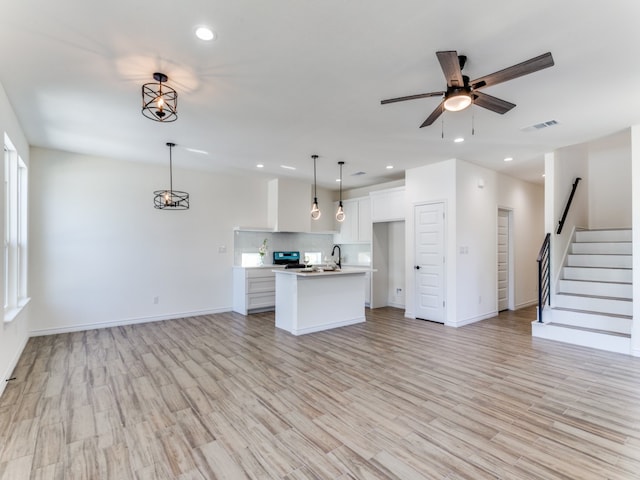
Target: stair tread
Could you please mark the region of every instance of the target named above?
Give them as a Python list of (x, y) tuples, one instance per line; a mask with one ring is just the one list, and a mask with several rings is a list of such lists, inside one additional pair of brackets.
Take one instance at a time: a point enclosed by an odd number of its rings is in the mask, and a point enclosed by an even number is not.
[(570, 266), (566, 265), (568, 266), (564, 266), (564, 268), (568, 268), (587, 269), (592, 269), (611, 270), (619, 270), (630, 271), (633, 269), (630, 267), (613, 267), (591, 266)]
[(559, 280), (562, 281), (576, 282), (591, 283), (600, 283), (604, 284), (625, 285), (632, 285), (632, 282), (621, 282), (617, 281), (599, 280), (595, 280), (573, 279), (563, 278)]
[(589, 314), (593, 315), (611, 317), (631, 320), (634, 318), (629, 315), (610, 313), (605, 313), (594, 311), (568, 308), (560, 307), (554, 307), (551, 309), (556, 310), (579, 313), (584, 314)]
[(614, 297), (583, 294), (571, 293), (566, 293), (560, 292), (556, 295), (571, 296), (589, 298), (602, 299), (611, 300), (626, 301), (630, 302), (633, 300), (630, 298)]
[(627, 338), (631, 338), (631, 335), (629, 334), (622, 333), (605, 330), (596, 329), (558, 323), (551, 322), (545, 325), (547, 325), (570, 329), (583, 331), (588, 332), (603, 334), (619, 337)]

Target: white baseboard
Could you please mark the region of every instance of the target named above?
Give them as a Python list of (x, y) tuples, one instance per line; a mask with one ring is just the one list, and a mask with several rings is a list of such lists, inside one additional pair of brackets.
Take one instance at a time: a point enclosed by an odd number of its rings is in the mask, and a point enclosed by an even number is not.
[(19, 360), (27, 344), (29, 337), (26, 337), (23, 341), (21, 346), (17, 349), (16, 353), (13, 358), (5, 372), (3, 373), (0, 386), (0, 397), (5, 389), (7, 385), (7, 381), (11, 376), (18, 363)]
[(523, 308), (532, 306), (537, 305), (538, 301), (539, 300), (536, 299), (532, 300), (520, 303), (516, 305), (515, 306), (515, 310), (517, 310)]
[(404, 309), (405, 307), (405, 305), (401, 303), (393, 302), (388, 302), (387, 306), (397, 308)]
[(485, 319), (492, 318), (498, 315), (498, 311), (493, 311), (488, 313), (473, 317), (461, 320), (458, 320), (454, 322), (445, 322), (446, 326), (456, 327), (460, 327), (474, 323)]
[(335, 328), (347, 326), (365, 322), (367, 318), (363, 317), (357, 317), (352, 319), (316, 326), (312, 326), (299, 329), (294, 329), (289, 332), (296, 336), (317, 332)]
[(404, 316), (405, 318), (414, 319), (415, 321), (416, 317), (415, 314), (411, 311), (405, 310), (405, 314)]
[(158, 316), (140, 317), (111, 321), (74, 325), (66, 327), (51, 328), (32, 330), (30, 332), (30, 337), (67, 333), (90, 330), (145, 323), (176, 319), (181, 318), (222, 313), (233, 311), (231, 307), (217, 309), (194, 311), (167, 314)]

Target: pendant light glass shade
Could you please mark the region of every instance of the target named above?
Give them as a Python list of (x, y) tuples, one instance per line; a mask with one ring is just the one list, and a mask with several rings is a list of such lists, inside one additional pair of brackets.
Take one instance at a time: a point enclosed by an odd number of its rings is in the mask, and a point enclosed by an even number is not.
[(157, 83), (147, 83), (142, 86), (142, 114), (149, 119), (160, 122), (168, 123), (177, 120), (177, 92), (172, 88), (165, 84), (168, 78), (164, 73), (156, 72), (153, 76)]
[(321, 216), (321, 211), (320, 211), (317, 199), (316, 171), (316, 161), (319, 155), (312, 155), (314, 166), (314, 199), (311, 210), (311, 218), (314, 220), (318, 220)]
[(166, 145), (170, 148), (170, 184), (169, 189), (154, 191), (154, 208), (158, 209), (179, 210), (188, 210), (190, 205), (189, 202), (189, 193), (181, 191), (173, 190), (172, 183), (172, 149), (176, 144), (168, 142)]
[(338, 164), (339, 164), (340, 172), (340, 190), (339, 205), (336, 214), (336, 219), (339, 223), (344, 221), (346, 217), (343, 206), (342, 199), (342, 168), (345, 162), (343, 161), (339, 161)]

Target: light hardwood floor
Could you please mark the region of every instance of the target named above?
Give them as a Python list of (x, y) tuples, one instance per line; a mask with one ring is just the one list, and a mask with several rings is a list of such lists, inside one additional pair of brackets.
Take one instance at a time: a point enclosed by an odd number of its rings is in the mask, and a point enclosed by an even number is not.
[(640, 479), (640, 359), (530, 337), (530, 322), (536, 312), (526, 309), (456, 329), (424, 321), (405, 319), (400, 309), (386, 308), (367, 311), (367, 323), (298, 337), (275, 329), (273, 313), (244, 316), (230, 313), (36, 338), (31, 339), (0, 402), (0, 479), (243, 479), (485, 479)]

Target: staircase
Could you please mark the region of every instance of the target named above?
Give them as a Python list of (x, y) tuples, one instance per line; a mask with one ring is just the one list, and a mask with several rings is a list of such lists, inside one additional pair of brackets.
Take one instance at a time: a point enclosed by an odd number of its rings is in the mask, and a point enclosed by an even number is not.
[(553, 307), (543, 311), (543, 323), (533, 322), (532, 327), (532, 336), (544, 338), (626, 354), (631, 354), (632, 298), (632, 251), (631, 230), (621, 229), (609, 230), (578, 230), (567, 254), (558, 284)]

